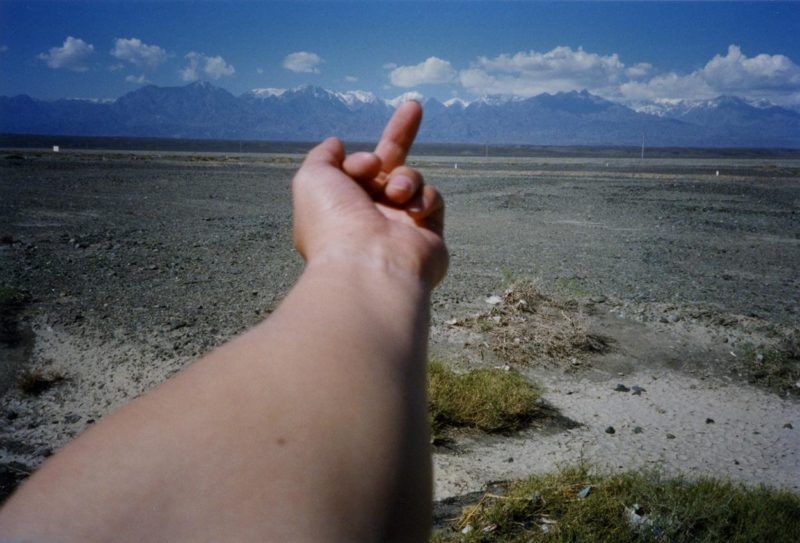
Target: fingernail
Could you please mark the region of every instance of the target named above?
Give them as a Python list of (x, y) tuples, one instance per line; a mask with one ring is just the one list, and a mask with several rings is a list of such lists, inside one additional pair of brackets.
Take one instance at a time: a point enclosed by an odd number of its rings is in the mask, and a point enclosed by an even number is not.
[(413, 187), (413, 181), (409, 177), (401, 175), (392, 178), (390, 184), (393, 190), (399, 192), (410, 192)]
[(410, 204), (407, 208), (408, 212), (413, 213), (420, 213), (423, 211), (423, 207), (421, 203), (417, 202)]

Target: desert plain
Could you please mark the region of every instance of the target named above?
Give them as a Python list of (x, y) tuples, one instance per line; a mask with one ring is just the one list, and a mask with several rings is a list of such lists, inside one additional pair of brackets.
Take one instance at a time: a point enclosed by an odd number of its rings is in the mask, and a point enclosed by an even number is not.
[[(442, 501), (479, 492), (486, 484), (584, 462), (609, 470), (649, 468), (688, 475), (709, 475), (800, 491), (800, 160), (795, 156), (615, 157), (609, 156), (442, 156), (414, 153), (409, 161), (443, 192), (447, 207), (446, 238), (451, 257), (449, 274), (434, 294), (429, 352), (460, 371), (486, 367), (519, 372), (540, 388), (549, 416), (507, 436), (458, 431), (433, 447), (436, 499)], [(4, 293), (0, 358), (0, 486), (4, 497), (48, 456), (110, 411), (150, 389), (224, 341), (269, 316), (301, 272), (304, 264), (292, 248), (290, 183), (301, 154), (7, 149), (0, 151), (0, 286)], [(597, 341), (592, 348), (544, 353), (536, 349), (574, 334)], [(526, 300), (522, 313), (514, 294), (521, 284), (534, 287), (541, 300)]]

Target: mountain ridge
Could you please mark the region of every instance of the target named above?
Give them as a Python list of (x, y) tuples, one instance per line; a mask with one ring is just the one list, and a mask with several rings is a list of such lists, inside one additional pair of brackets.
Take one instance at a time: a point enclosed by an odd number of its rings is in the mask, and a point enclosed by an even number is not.
[[(0, 98), (0, 133), (90, 136), (135, 136), (179, 138), (314, 141), (332, 134), (353, 142), (374, 140), (400, 99), (384, 100), (367, 91), (334, 92), (311, 84), (293, 89), (256, 88), (237, 96), (208, 82), (195, 82), (185, 86), (172, 87), (144, 86), (111, 101), (64, 99), (53, 101), (38, 100), (25, 95)], [(800, 148), (800, 113), (768, 104), (752, 104), (740, 98), (726, 96), (696, 102), (654, 102), (628, 107), (582, 90), (539, 95), (528, 98), (489, 96), (470, 101), (452, 99), (442, 102), (433, 98), (424, 101), (425, 117), (418, 138), (420, 142), (455, 143), (551, 145), (597, 145), (624, 146), (641, 144), (643, 137), (649, 146), (713, 147)]]

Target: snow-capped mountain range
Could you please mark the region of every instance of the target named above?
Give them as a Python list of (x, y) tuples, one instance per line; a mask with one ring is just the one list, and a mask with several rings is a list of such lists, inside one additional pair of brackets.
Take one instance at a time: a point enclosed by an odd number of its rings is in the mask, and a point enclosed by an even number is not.
[(350, 141), (373, 141), (378, 135), (396, 105), (411, 98), (423, 102), (425, 115), (418, 141), (456, 143), (556, 145), (640, 145), (644, 136), (649, 146), (718, 147), (769, 147), (800, 148), (800, 113), (763, 102), (755, 103), (727, 96), (701, 101), (660, 101), (627, 105), (616, 103), (584, 91), (541, 95), (528, 98), (489, 96), (470, 101), (455, 99), (442, 102), (411, 92), (388, 101), (364, 91), (335, 92), (311, 85), (292, 89), (260, 88), (236, 96), (205, 81), (178, 87), (145, 86), (112, 101), (82, 100), (41, 101), (28, 96), (0, 97), (0, 133), (31, 134), (314, 141), (333, 134)]

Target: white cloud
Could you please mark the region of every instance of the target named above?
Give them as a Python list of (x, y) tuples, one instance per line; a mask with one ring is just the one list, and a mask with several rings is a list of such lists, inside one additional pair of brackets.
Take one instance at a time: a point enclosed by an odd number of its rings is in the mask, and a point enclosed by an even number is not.
[(167, 60), (167, 51), (156, 45), (147, 45), (137, 38), (123, 39), (125, 38), (117, 38), (114, 47), (110, 52), (111, 55), (120, 60), (129, 62), (139, 67), (154, 69)]
[(637, 79), (642, 78), (646, 76), (652, 71), (653, 67), (650, 63), (639, 63), (630, 67), (625, 70), (625, 75), (632, 79)]
[(456, 78), (457, 72), (448, 61), (432, 56), (419, 64), (411, 66), (399, 66), (394, 68), (389, 75), (391, 83), (395, 86), (407, 88), (427, 84), (443, 84), (451, 82)]
[(714, 88), (722, 92), (740, 92), (744, 90), (800, 90), (800, 67), (787, 57), (783, 55), (772, 55), (762, 54), (749, 58), (742, 53), (740, 47), (734, 45), (730, 45), (726, 56), (717, 55), (707, 63), (703, 70), (703, 78)]
[(184, 69), (179, 70), (179, 76), (183, 81), (190, 82), (200, 79), (202, 74), (214, 79), (218, 79), (224, 76), (232, 76), (235, 72), (235, 68), (229, 64), (220, 56), (210, 57), (202, 53), (192, 51), (185, 56), (189, 63)]
[(206, 57), (205, 60), (204, 72), (214, 79), (218, 79), (222, 77), (231, 77), (235, 72), (234, 67), (226, 62), (221, 56), (216, 56), (212, 57)]
[(392, 70), (398, 67), (399, 66), (395, 63), (387, 63), (382, 66), (384, 70)]
[(262, 75), (264, 72), (263, 68), (259, 67), (260, 68), (256, 68), (256, 72), (260, 75)]
[(142, 85), (149, 83), (149, 82), (146, 77), (142, 74), (143, 75), (136, 76), (130, 75), (126, 76), (125, 81), (130, 83)]
[(359, 78), (351, 75), (348, 75), (344, 77), (345, 81), (350, 83), (354, 83), (359, 81)]
[(658, 75), (645, 82), (629, 82), (620, 86), (620, 92), (623, 97), (630, 100), (697, 99), (707, 99), (726, 94), (752, 99), (766, 99), (780, 105), (800, 105), (800, 67), (789, 58), (783, 55), (760, 54), (753, 57), (746, 57), (738, 46), (730, 45), (725, 55), (715, 55), (703, 68), (686, 75), (682, 75), (674, 72)]
[(659, 75), (646, 82), (627, 82), (622, 84), (619, 89), (620, 93), (625, 99), (632, 100), (679, 99), (708, 99), (716, 97), (719, 93), (709, 86), (699, 71), (687, 76), (680, 76), (674, 73)]
[(386, 100), (386, 103), (394, 107), (396, 107), (405, 102), (410, 101), (414, 101), (421, 102), (424, 100), (424, 96), (420, 93), (416, 91), (409, 91), (398, 96), (392, 99)]
[(310, 52), (301, 51), (288, 54), (283, 62), (283, 67), (293, 72), (300, 73), (319, 73), (319, 65), (325, 61), (317, 54)]
[[(603, 55), (586, 52), (580, 46), (577, 50), (564, 46), (560, 46), (544, 53), (533, 51), (517, 53), (513, 55), (503, 54), (493, 58), (480, 57), (467, 69), (460, 72), (459, 81), (466, 90), (476, 95), (499, 94), (528, 97), (547, 92), (554, 92), (589, 89), (597, 92), (619, 83), (626, 75), (626, 68), (617, 54)], [(634, 71), (641, 73), (650, 67), (645, 64), (640, 64), (633, 67)]]
[(65, 69), (77, 72), (86, 72), (88, 68), (85, 63), (88, 58), (94, 51), (93, 45), (89, 44), (78, 38), (68, 36), (61, 47), (53, 47), (46, 53), (39, 54), (37, 58), (45, 62), (51, 69)]

